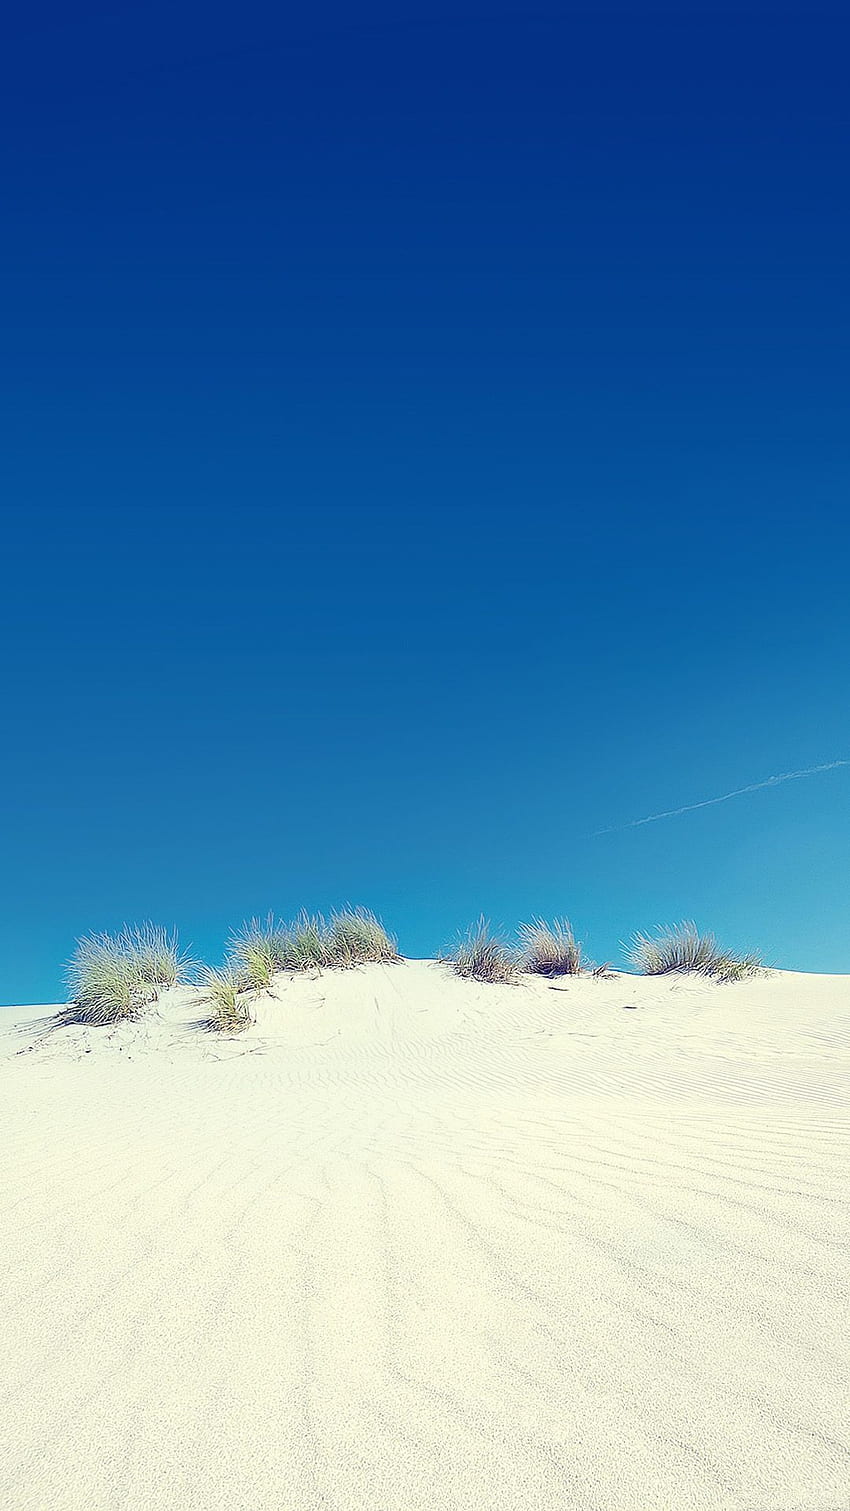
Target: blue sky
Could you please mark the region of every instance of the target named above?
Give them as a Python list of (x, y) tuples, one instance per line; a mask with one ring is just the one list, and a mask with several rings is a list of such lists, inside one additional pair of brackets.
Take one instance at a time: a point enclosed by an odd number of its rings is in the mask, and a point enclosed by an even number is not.
[(688, 916), (788, 968), (850, 971), (850, 770), (842, 768), (654, 824), (598, 836), (596, 831), (850, 753), (848, 693), (848, 118), (844, 64), (850, 28), (836, 8), (456, 5), (383, 8), (211, 6), (43, 8), (7, 21), (0, 94), (6, 154), (2, 245), (5, 733), (0, 748), (4, 825), (0, 935), (0, 1001), (52, 1000), (75, 935), (152, 916), (216, 959), (229, 928), (251, 914), (363, 901), (383, 913), (409, 954), (432, 954), (481, 911), (508, 926), (535, 913), (569, 915), (597, 958), (614, 957), (632, 930)]

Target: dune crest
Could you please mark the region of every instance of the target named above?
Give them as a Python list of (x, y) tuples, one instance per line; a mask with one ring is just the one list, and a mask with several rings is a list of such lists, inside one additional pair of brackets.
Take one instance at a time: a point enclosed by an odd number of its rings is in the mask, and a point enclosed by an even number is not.
[(779, 973), (725, 986), (693, 977), (530, 978), (505, 986), (460, 980), (435, 962), (412, 961), (276, 979), (253, 1006), (256, 1021), (239, 1038), (203, 1033), (197, 991), (166, 990), (155, 1010), (117, 1027), (49, 1026), (50, 1008), (0, 1012), (0, 1097), (5, 1110), (0, 1297), (4, 1326), (4, 1432), (0, 1451), (0, 1501), (22, 1511), (319, 1511), (837, 1511), (850, 1502), (849, 1370), (844, 1342), (850, 1236), (846, 1179), (850, 1099), (850, 979)]

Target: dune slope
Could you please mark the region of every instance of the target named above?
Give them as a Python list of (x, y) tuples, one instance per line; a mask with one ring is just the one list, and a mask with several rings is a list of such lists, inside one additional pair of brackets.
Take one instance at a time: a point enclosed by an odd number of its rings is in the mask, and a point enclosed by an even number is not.
[(3, 1434), (0, 1438), (0, 1504), (26, 1511), (631, 1511), (844, 1511), (850, 1503), (850, 1371), (846, 1338), (850, 1237), (846, 1175), (850, 1097), (850, 980), (788, 974), (722, 987), (688, 978), (537, 981), (499, 988), (459, 981), (428, 961), (280, 981), (246, 1037), (230, 1041), (198, 1032), (196, 994), (167, 993), (158, 1014), (119, 1030), (47, 1026), (45, 1008), (0, 1013), (0, 1090), (6, 1155), (0, 1174)]

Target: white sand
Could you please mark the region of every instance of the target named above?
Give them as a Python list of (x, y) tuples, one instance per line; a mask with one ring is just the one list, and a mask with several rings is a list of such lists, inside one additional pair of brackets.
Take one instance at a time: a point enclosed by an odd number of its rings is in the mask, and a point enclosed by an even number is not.
[(850, 1507), (848, 1130), (850, 979), (786, 974), (725, 988), (690, 979), (530, 982), (514, 989), (460, 983), (435, 964), (415, 962), (282, 983), (245, 1039), (225, 1042), (186, 1027), (199, 1014), (190, 994), (172, 994), (158, 1018), (117, 1031), (76, 1027), (39, 1037), (35, 1010), (0, 1013), (0, 1105), (3, 1111), (0, 1266), (3, 1420), (0, 1436), (0, 1504), (11, 1511), (615, 1511), (842, 1511)]

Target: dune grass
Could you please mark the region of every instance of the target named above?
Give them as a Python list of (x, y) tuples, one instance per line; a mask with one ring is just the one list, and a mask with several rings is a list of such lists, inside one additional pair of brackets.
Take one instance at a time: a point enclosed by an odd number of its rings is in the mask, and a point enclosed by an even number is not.
[(347, 968), (365, 963), (398, 961), (399, 957), (396, 940), (390, 936), (378, 918), (366, 908), (345, 908), (332, 914), (325, 936), (327, 963), (330, 967)]
[(536, 919), (532, 923), (520, 925), (519, 933), (522, 949), (520, 964), (523, 971), (548, 977), (580, 974), (583, 968), (582, 945), (576, 941), (571, 925), (567, 919), (555, 920), (550, 924), (541, 919)]
[(250, 988), (245, 976), (234, 965), (226, 964), (223, 968), (206, 967), (202, 973), (201, 986), (205, 999), (210, 1005), (210, 1011), (203, 1025), (211, 1030), (226, 1033), (237, 1033), (246, 1030), (254, 1020), (247, 994)]
[(319, 969), (329, 963), (327, 941), (328, 925), (321, 915), (310, 915), (303, 911), (286, 926), (283, 953), (283, 968), (292, 971)]
[(722, 949), (712, 933), (701, 933), (694, 922), (687, 921), (672, 927), (661, 928), (651, 935), (640, 933), (635, 935), (629, 951), (630, 962), (641, 974), (658, 975), (673, 973), (697, 973), (721, 982), (742, 980), (757, 973), (764, 968), (760, 957), (752, 953), (738, 956)]
[(286, 961), (288, 935), (285, 926), (276, 922), (272, 914), (264, 921), (254, 918), (231, 936), (227, 951), (227, 964), (233, 975), (243, 980), (245, 986), (257, 991), (269, 990), (276, 972), (282, 969)]
[(491, 932), (491, 924), (483, 916), (460, 936), (452, 949), (440, 957), (441, 962), (450, 966), (459, 977), (483, 982), (498, 983), (514, 983), (520, 962), (517, 951), (507, 940)]
[(715, 979), (724, 983), (729, 983), (743, 980), (756, 975), (765, 974), (770, 974), (761, 957), (754, 951), (741, 956), (736, 956), (729, 954), (720, 954), (715, 972)]
[(397, 945), (374, 914), (363, 908), (347, 908), (334, 913), (328, 922), (320, 915), (298, 914), (291, 923), (281, 923), (271, 914), (264, 920), (254, 918), (231, 935), (223, 968), (206, 967), (200, 980), (205, 999), (212, 1005), (204, 1026), (220, 1032), (243, 1032), (254, 1020), (249, 998), (271, 990), (275, 974), (282, 971), (295, 972), (326, 968), (346, 968), (373, 961), (398, 961)]
[(160, 987), (176, 985), (187, 977), (187, 960), (180, 952), (176, 935), (149, 923), (140, 926), (126, 927), (118, 934), (95, 933), (78, 940), (66, 973), (73, 1014), (77, 1020), (94, 1024), (115, 1023), (135, 1017), (142, 1009), (156, 1000)]
[(320, 914), (311, 915), (303, 911), (290, 923), (278, 923), (271, 914), (264, 922), (254, 918), (231, 937), (227, 956), (228, 964), (243, 975), (248, 985), (256, 990), (267, 990), (276, 971), (296, 971), (327, 968), (350, 968), (363, 963), (399, 960), (397, 945), (377, 917), (368, 909), (347, 907), (332, 914), (328, 921)]
[(187, 954), (180, 951), (176, 932), (169, 934), (166, 929), (148, 922), (141, 925), (125, 929), (124, 936), (130, 949), (134, 953), (141, 979), (159, 986), (173, 987), (188, 979), (192, 964)]

